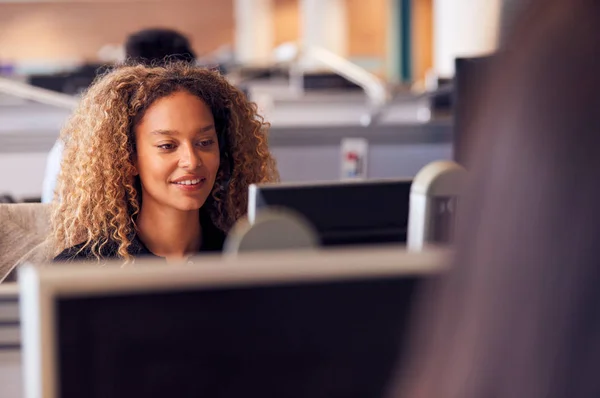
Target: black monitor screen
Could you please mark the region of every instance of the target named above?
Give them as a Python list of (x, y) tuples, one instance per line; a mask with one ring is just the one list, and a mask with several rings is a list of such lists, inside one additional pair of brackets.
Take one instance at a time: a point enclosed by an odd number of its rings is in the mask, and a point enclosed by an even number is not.
[(324, 246), (352, 244), (405, 243), (407, 236), (411, 180), (388, 180), (386, 181), (370, 181), (343, 183), (304, 185), (280, 185), (258, 186), (256, 190), (256, 211), (269, 206), (290, 208), (300, 213), (315, 227)]
[(366, 397), (375, 398), (383, 395), (401, 355), (413, 300), (424, 277), (409, 277), (338, 282), (308, 282), (283, 285), (160, 293), (143, 293), (90, 298), (61, 298), (56, 301), (59, 393), (60, 398), (203, 397), (288, 397)]
[[(454, 118), (454, 136), (453, 143), (454, 161), (468, 168), (468, 158), (475, 138), (473, 124), (476, 120), (475, 116), (480, 107), (479, 104), (484, 93), (483, 88), (487, 81), (487, 77), (494, 58), (493, 56), (483, 56), (485, 57), (467, 58), (456, 58), (455, 66), (454, 103), (455, 103)], [(477, 132), (483, 134), (486, 132)]]

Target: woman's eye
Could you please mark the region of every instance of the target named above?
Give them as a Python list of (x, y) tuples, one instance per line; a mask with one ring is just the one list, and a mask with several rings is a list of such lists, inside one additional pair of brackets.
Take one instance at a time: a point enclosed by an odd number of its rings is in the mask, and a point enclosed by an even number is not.
[(204, 140), (199, 142), (199, 146), (203, 147), (207, 147), (213, 144), (214, 142), (213, 138), (208, 140)]
[(169, 144), (163, 144), (156, 146), (160, 149), (167, 150), (174, 149), (175, 146), (173, 144), (167, 143)]

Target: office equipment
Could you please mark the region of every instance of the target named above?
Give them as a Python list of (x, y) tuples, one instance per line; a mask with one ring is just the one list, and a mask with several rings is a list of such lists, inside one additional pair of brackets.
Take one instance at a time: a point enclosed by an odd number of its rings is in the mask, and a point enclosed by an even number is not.
[(0, 352), (4, 353), (8, 351), (20, 350), (19, 316), (18, 293), (18, 288), (16, 283), (4, 283), (0, 285)]
[(368, 140), (361, 138), (345, 138), (341, 140), (340, 179), (343, 180), (349, 180), (364, 179), (368, 177), (367, 167), (368, 161), (368, 154), (369, 150), (368, 145)]
[(452, 161), (437, 161), (427, 165), (416, 175), (411, 188), (410, 201), (409, 228), (407, 244), (408, 250), (422, 251), (428, 244), (447, 244), (453, 241), (458, 202), (466, 179), (466, 171), (463, 167)]
[(297, 249), (316, 249), (319, 245), (318, 235), (312, 226), (300, 215), (292, 211), (279, 209), (270, 211), (266, 210), (257, 215), (252, 224), (246, 217), (237, 221), (227, 235), (222, 252), (227, 255), (235, 255), (248, 252)]
[[(453, 98), (454, 110), (453, 145), (453, 160), (468, 168), (467, 159), (468, 154), (475, 139), (472, 124), (475, 120), (474, 116), (479, 109), (483, 92), (482, 87), (486, 84), (488, 71), (493, 62), (494, 56), (482, 56), (484, 57), (466, 58), (457, 58), (455, 62), (454, 94)], [(485, 134), (484, 130), (476, 134)]]
[(280, 207), (292, 209), (303, 215), (316, 229), (320, 236), (321, 244), (325, 246), (353, 244), (406, 243), (411, 179), (390, 179), (306, 184), (259, 184), (249, 186), (248, 217), (251, 223), (261, 209), (272, 207)]
[(163, 266), (138, 263), (135, 267), (66, 265), (59, 267), (22, 266), (19, 272), (26, 398), (121, 397), (281, 397), (378, 397), (382, 395), (401, 357), (414, 299), (422, 283), (439, 275), (445, 257), (437, 253), (409, 254), (399, 248), (292, 253), (248, 255), (231, 260), (203, 257), (201, 266)]
[(21, 344), (19, 312), (18, 291), (18, 286), (14, 283), (2, 283), (0, 286), (0, 395), (3, 398), (22, 398), (21, 363)]

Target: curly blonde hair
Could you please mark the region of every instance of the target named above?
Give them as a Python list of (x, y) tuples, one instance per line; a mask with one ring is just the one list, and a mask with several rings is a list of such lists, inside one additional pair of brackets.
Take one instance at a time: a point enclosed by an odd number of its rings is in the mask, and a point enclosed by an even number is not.
[(221, 162), (212, 192), (204, 206), (215, 226), (226, 232), (246, 211), (248, 186), (253, 183), (270, 182), (278, 179), (275, 162), (268, 149), (266, 134), (269, 125), (257, 112), (256, 104), (249, 102), (243, 93), (228, 82), (218, 72), (181, 63), (176, 63), (159, 67), (137, 66), (121, 66), (98, 78), (82, 97), (79, 105), (61, 132), (61, 138), (65, 146), (52, 214), (53, 233), (51, 237), (58, 253), (67, 248), (83, 243), (82, 250), (88, 247), (99, 260), (102, 256), (102, 248), (111, 240), (119, 244), (117, 254), (128, 262), (133, 260), (127, 251), (136, 232), (135, 219), (142, 205), (139, 177), (134, 176), (135, 137), (133, 129), (152, 103), (177, 91), (186, 91), (202, 99), (212, 111), (218, 138)]

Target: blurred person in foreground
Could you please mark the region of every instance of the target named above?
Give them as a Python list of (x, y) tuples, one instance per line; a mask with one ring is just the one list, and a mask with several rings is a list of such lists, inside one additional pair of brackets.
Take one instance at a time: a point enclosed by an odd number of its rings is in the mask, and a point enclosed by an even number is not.
[(435, 307), (433, 312), (421, 311), (422, 322), (415, 339), (412, 365), (390, 396), (417, 398), (536, 398), (600, 397), (600, 203), (600, 2), (596, 0), (537, 0), (522, 14), (506, 42), (505, 53), (499, 55), (487, 87), (483, 89), (472, 136), (479, 136), (472, 158), (471, 183), (466, 195), (463, 218), (459, 226), (457, 249), (449, 276), (439, 294), (424, 303), (424, 308)]
[[(148, 65), (158, 65), (166, 63), (180, 61), (184, 62), (195, 63), (196, 55), (187, 37), (181, 33), (172, 29), (160, 28), (151, 28), (139, 31), (129, 35), (124, 46), (127, 63), (131, 64), (138, 63)], [(53, 147), (50, 151), (47, 159), (42, 191), (42, 203), (50, 203), (53, 199), (54, 195), (64, 147), (63, 143), (60, 139), (55, 142)]]
[(221, 251), (226, 233), (237, 220), (247, 212), (247, 189), (250, 184), (276, 181), (278, 177), (274, 161), (267, 147), (266, 124), (257, 112), (256, 105), (250, 102), (218, 72), (180, 62), (155, 66), (138, 65), (119, 67), (98, 79), (83, 96), (79, 105), (61, 133), (65, 148), (56, 194), (62, 199), (53, 201), (51, 239), (58, 261), (120, 259), (126, 264), (141, 256), (156, 256), (178, 261), (198, 252)]

